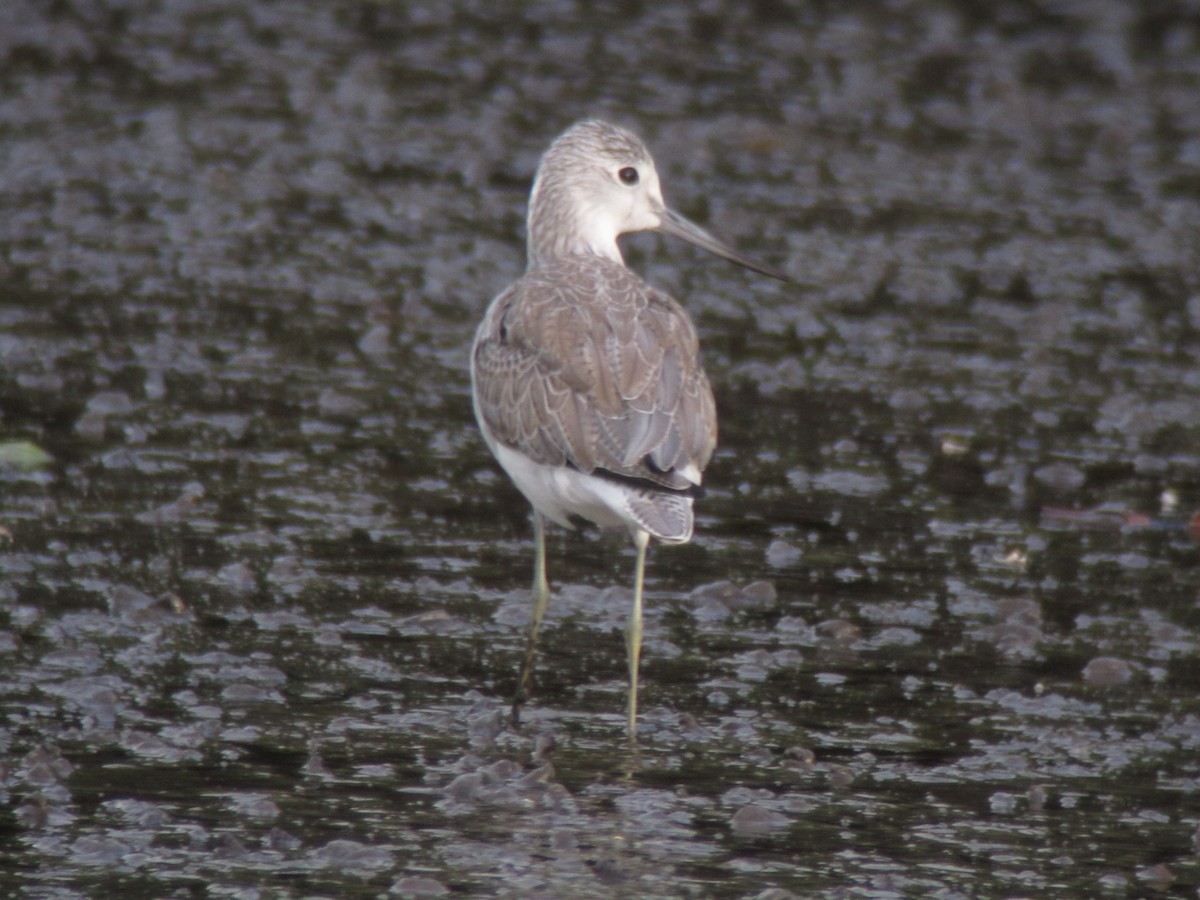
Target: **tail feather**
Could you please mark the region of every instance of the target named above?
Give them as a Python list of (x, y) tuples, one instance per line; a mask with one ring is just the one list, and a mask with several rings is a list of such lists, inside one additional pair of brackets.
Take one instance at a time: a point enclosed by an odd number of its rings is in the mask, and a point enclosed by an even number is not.
[(643, 489), (630, 492), (628, 499), (630, 513), (639, 526), (654, 538), (665, 543), (685, 543), (691, 539), (693, 531), (693, 498), (687, 494), (668, 493), (651, 489)]

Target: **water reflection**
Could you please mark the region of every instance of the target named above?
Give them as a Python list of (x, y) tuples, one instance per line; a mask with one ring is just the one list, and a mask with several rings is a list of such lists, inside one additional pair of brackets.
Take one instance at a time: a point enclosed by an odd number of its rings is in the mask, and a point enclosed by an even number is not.
[[(867, 11), (625, 6), (619, 15), (471, 7), (181, 6), (116, 14), (71, 3), (22, 8), (2, 35), (0, 443), (30, 443), (52, 459), (0, 464), (0, 652), (4, 889), (13, 894), (287, 894), (756, 895), (773, 888), (804, 896), (1190, 893), (1200, 884), (1194, 842), (1197, 547), (1185, 529), (1089, 526), (1107, 508), (1159, 518), (1164, 489), (1197, 509), (1197, 287), (1194, 104), (1199, 79), (1194, 22), (1172, 7), (892, 7)], [(520, 734), (504, 726), (527, 608), (528, 520), (472, 428), (465, 372), (470, 330), (485, 300), (519, 273), (524, 180), (547, 137), (585, 113), (603, 113), (645, 131), (680, 199), (724, 178), (723, 209), (683, 211), (721, 224), (742, 249), (784, 253), (809, 290), (745, 295), (732, 274), (691, 265), (654, 241), (633, 242), (630, 260), (653, 281), (689, 298), (717, 390), (723, 431), (693, 546), (656, 551), (647, 620), (644, 747), (632, 756), (622, 743), (622, 539), (593, 533), (552, 538), (559, 588), (550, 607), (538, 697)]]

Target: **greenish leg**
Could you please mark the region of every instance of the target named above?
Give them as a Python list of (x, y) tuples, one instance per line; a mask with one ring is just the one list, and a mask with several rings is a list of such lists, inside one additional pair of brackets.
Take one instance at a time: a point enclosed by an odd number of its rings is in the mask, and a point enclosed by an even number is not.
[(629, 681), (627, 730), (629, 743), (636, 743), (636, 730), (639, 664), (643, 635), (643, 587), (645, 564), (649, 536), (645, 531), (634, 531), (633, 536), (637, 555), (636, 562), (633, 606), (629, 618), (626, 635)]
[(517, 688), (512, 707), (512, 722), (514, 727), (519, 726), (520, 710), (532, 692), (533, 669), (538, 634), (549, 600), (549, 588), (546, 571), (545, 526), (543, 516), (535, 510), (533, 514), (535, 537), (535, 553), (534, 576), (532, 591), (533, 603), (533, 613), (525, 657), (520, 669)]

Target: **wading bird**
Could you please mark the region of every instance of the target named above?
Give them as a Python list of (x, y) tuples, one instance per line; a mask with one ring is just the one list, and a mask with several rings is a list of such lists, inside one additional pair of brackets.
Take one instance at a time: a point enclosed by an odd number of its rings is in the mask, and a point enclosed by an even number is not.
[(665, 205), (653, 159), (638, 136), (606, 122), (591, 120), (576, 123), (553, 142), (538, 165), (528, 210), (528, 264), (526, 273), (491, 302), (474, 340), (471, 370), (475, 415), (490, 450), (533, 507), (535, 546), (532, 623), (513, 707), (514, 724), (530, 690), (537, 637), (549, 598), (545, 554), (545, 519), (572, 528), (572, 518), (629, 530), (636, 549), (633, 602), (626, 633), (629, 680), (627, 724), (630, 741), (635, 740), (645, 558), (650, 538), (673, 544), (688, 542), (693, 533), (693, 503), (716, 443), (717, 425), (713, 394), (701, 363), (695, 327), (680, 304), (625, 267), (616, 239), (629, 231), (658, 230), (760, 273), (787, 281), (787, 274), (747, 258)]

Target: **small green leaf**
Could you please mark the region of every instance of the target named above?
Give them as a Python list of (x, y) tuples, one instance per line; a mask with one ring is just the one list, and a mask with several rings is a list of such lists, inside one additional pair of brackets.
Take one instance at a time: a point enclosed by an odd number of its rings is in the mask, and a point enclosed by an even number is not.
[(21, 471), (30, 471), (47, 466), (54, 459), (50, 455), (33, 442), (25, 441), (11, 441), (9, 442), (0, 442), (0, 469), (15, 469)]

